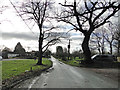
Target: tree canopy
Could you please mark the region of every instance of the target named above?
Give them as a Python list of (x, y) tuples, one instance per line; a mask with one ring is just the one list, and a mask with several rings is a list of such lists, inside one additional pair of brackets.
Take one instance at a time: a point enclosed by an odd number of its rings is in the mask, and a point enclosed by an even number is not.
[(74, 1), (74, 2), (69, 3), (65, 0), (65, 3), (60, 3), (62, 9), (61, 10), (59, 13), (56, 13), (56, 18), (59, 22), (61, 22), (59, 21), (64, 22), (72, 26), (73, 28), (71, 29), (78, 31), (80, 31), (85, 36), (83, 41), (82, 46), (83, 51), (86, 64), (87, 63), (92, 63), (91, 57), (91, 53), (89, 47), (89, 43), (90, 37), (93, 32), (94, 31), (98, 28), (104, 25), (110, 21), (110, 18), (117, 14), (117, 13), (120, 9), (120, 5), (117, 0), (115, 1), (107, 0), (109, 1), (105, 0), (95, 0), (97, 1), (90, 0), (86, 0), (82, 1), (82, 5), (79, 1), (75, 0)]
[(25, 50), (19, 41), (15, 47), (14, 52), (17, 54), (24, 55), (26, 51)]

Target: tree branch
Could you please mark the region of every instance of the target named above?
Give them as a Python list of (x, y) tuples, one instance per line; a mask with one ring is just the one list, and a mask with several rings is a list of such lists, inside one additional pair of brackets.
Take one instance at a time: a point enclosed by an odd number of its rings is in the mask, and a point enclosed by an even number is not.
[(57, 39), (53, 39), (48, 42), (46, 42), (48, 43), (41, 48), (43, 49), (48, 46), (51, 45), (49, 44), (60, 40), (59, 38), (55, 38)]
[(120, 9), (117, 10), (117, 9), (118, 8), (114, 9), (113, 13), (112, 13), (106, 18), (105, 18), (103, 22), (95, 26), (95, 28), (97, 28), (103, 25), (108, 22), (110, 22), (106, 20), (110, 19), (113, 15), (114, 17), (115, 13)]

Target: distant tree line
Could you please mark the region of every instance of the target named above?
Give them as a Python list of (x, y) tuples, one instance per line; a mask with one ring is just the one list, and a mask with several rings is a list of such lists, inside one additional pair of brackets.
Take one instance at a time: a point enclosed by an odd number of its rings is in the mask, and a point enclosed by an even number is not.
[[(39, 55), (38, 51), (36, 51), (26, 52), (26, 51), (23, 47), (20, 42), (18, 42), (13, 51), (9, 48), (5, 47), (2, 51), (2, 56), (5, 60), (6, 59), (10, 57), (7, 55), (12, 54), (10, 55), (14, 54), (18, 55), (14, 57), (20, 58), (24, 58), (33, 59), (38, 57)], [(46, 50), (46, 51), (43, 56), (43, 57), (50, 58), (51, 55), (51, 51), (50, 50)]]
[(57, 46), (56, 49), (56, 53), (53, 54), (54, 57), (61, 59), (65, 61), (71, 60), (76, 58), (77, 57), (80, 59), (84, 58), (83, 52), (80, 50), (76, 50), (71, 53), (70, 54), (70, 59), (68, 59), (68, 49), (66, 48), (61, 47), (63, 46)]
[[(120, 45), (120, 39), (119, 41), (120, 37), (120, 31), (118, 27), (119, 27), (119, 26), (115, 24), (109, 23), (109, 25), (105, 27), (101, 27), (100, 29), (96, 30), (96, 32), (94, 32), (91, 36), (90, 43), (90, 47), (91, 51), (95, 50), (98, 51), (99, 54), (113, 54), (117, 56), (120, 56), (120, 47), (119, 49)], [(108, 48), (108, 50), (105, 49)], [(102, 29), (101, 31), (99, 30)]]

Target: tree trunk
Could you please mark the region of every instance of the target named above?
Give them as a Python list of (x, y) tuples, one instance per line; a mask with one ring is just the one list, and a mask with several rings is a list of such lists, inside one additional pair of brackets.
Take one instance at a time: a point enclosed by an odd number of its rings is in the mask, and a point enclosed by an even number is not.
[(117, 51), (119, 57), (120, 55), (120, 40), (118, 40), (118, 50)]
[(37, 65), (42, 65), (42, 53), (43, 55), (42, 50), (42, 46), (43, 40), (40, 35), (39, 42), (39, 52)]
[(112, 43), (110, 43), (110, 54), (112, 54)]
[(101, 53), (101, 51), (99, 47), (98, 46), (98, 51), (100, 55)]
[(100, 55), (101, 53), (101, 46), (98, 41), (98, 51)]
[(103, 35), (102, 38), (103, 36), (102, 41), (102, 45), (101, 50), (102, 52), (100, 53), (105, 54), (104, 50), (105, 52), (104, 48), (105, 50), (104, 45), (104, 41), (105, 43), (104, 38), (104, 33)]
[(90, 35), (86, 34), (83, 41), (82, 46), (84, 57), (86, 65), (87, 64), (93, 63), (92, 59), (91, 58), (91, 52), (89, 48), (89, 43)]

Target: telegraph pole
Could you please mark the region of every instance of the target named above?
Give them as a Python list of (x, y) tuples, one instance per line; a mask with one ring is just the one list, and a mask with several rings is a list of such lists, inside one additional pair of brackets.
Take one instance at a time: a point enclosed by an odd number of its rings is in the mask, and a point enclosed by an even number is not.
[(69, 38), (68, 50), (68, 61), (70, 57), (70, 40)]

